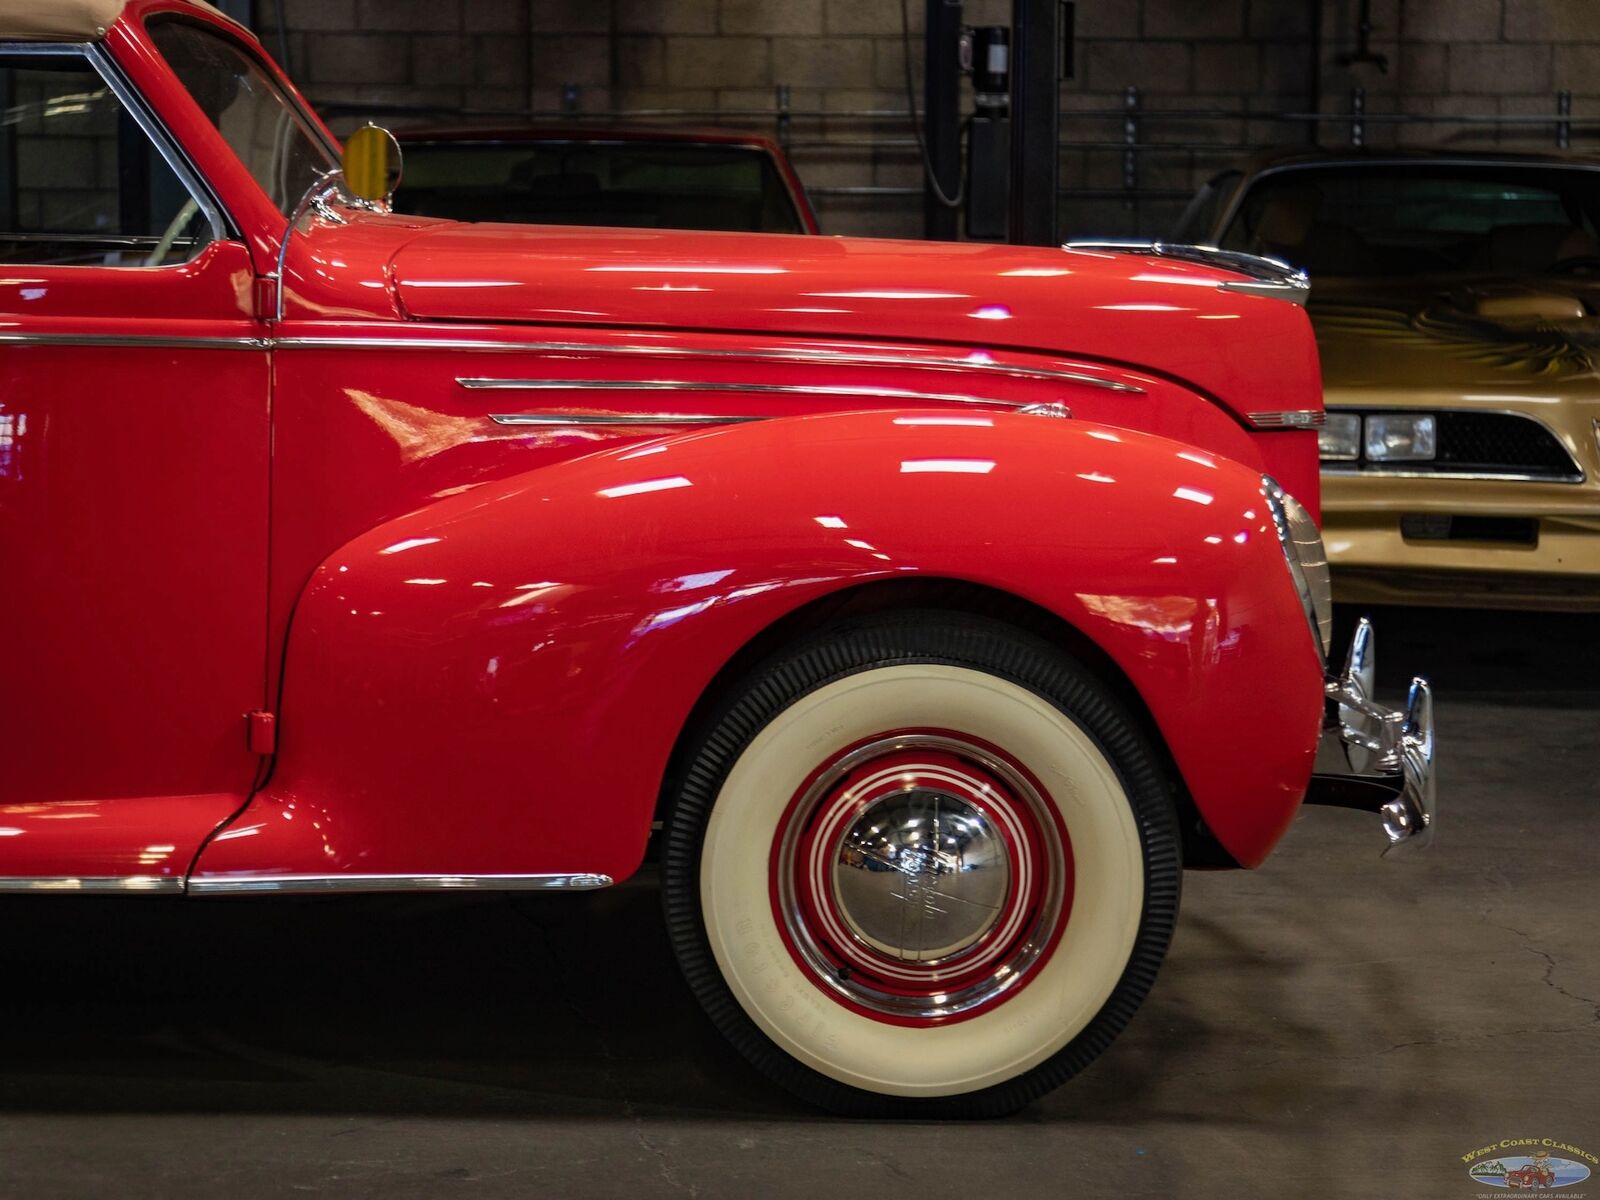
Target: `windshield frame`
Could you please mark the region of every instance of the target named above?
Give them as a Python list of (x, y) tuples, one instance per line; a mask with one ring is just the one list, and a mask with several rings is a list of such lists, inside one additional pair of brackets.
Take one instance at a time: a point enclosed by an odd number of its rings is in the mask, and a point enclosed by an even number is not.
[[(1236, 191), (1210, 233), (1212, 243), (1220, 245), (1242, 210), (1251, 193), (1264, 181), (1278, 176), (1327, 174), (1352, 169), (1421, 168), (1520, 171), (1568, 171), (1594, 174), (1600, 189), (1600, 162), (1550, 158), (1480, 155), (1450, 155), (1382, 154), (1369, 156), (1361, 155), (1286, 163), (1267, 167), (1248, 175), (1236, 185)], [(1436, 273), (1447, 277), (1471, 274), (1467, 272), (1446, 271)], [(1320, 277), (1329, 277), (1329, 272), (1323, 272)]]

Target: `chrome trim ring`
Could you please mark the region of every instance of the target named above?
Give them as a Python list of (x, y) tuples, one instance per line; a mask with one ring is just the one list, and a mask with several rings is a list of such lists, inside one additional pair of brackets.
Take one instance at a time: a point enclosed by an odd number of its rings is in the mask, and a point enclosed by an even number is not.
[(1026, 982), (1055, 945), (1070, 907), (1070, 854), (1048, 798), (1028, 775), (996, 751), (952, 733), (905, 730), (848, 749), (813, 772), (791, 804), (775, 840), (772, 864), (774, 912), (796, 962), (823, 991), (853, 1010), (898, 1024), (929, 1025), (969, 1017), (993, 1006)]
[(611, 886), (614, 880), (608, 875), (592, 873), (568, 874), (494, 874), (472, 875), (431, 874), (408, 875), (394, 874), (342, 874), (332, 875), (243, 873), (239, 874), (191, 876), (188, 885), (189, 894), (197, 895), (264, 893), (291, 894), (404, 892), (442, 890), (486, 890), (509, 891), (549, 890), (593, 890)]

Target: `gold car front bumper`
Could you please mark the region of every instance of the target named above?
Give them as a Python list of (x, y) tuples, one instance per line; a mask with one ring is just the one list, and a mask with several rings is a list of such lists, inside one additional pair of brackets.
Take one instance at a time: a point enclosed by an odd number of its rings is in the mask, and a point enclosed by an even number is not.
[[(1579, 484), (1437, 477), (1413, 477), (1323, 472), (1323, 521), (1336, 601), (1589, 612), (1600, 611), (1600, 486), (1592, 478)], [(1519, 518), (1531, 523), (1532, 539), (1502, 540), (1461, 535), (1454, 529), (1446, 536), (1418, 536), (1419, 517)]]

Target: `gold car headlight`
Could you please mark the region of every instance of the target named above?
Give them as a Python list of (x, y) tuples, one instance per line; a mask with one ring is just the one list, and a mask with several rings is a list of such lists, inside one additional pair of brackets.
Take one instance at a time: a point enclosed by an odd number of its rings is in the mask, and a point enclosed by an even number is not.
[(1325, 658), (1331, 646), (1333, 619), (1331, 581), (1327, 557), (1320, 531), (1308, 510), (1290, 495), (1272, 477), (1263, 475), (1262, 492), (1272, 516), (1282, 550), (1312, 633)]

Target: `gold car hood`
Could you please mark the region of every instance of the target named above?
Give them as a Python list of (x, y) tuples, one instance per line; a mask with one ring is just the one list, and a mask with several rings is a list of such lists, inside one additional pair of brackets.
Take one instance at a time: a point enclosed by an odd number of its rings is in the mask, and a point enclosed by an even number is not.
[(1454, 394), (1469, 404), (1485, 393), (1499, 400), (1522, 394), (1540, 397), (1543, 407), (1554, 393), (1600, 395), (1600, 287), (1577, 281), (1544, 278), (1467, 281), (1459, 278), (1425, 280), (1317, 279), (1307, 309), (1317, 336), (1329, 404), (1346, 403), (1345, 393), (1361, 393), (1361, 403), (1417, 403), (1416, 392), (1444, 400)]

